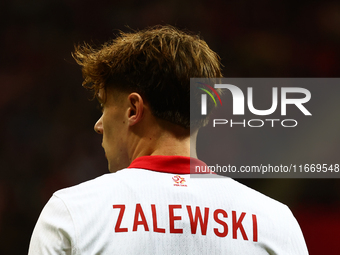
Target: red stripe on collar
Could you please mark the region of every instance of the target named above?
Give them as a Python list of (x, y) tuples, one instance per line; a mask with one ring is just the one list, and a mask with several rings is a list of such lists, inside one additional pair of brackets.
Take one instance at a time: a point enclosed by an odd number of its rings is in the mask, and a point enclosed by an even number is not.
[(155, 155), (151, 156), (145, 156), (139, 157), (132, 161), (132, 162), (128, 168), (139, 168), (144, 169), (161, 172), (177, 174), (210, 174), (212, 173), (204, 162), (197, 159), (183, 156), (172, 156)]

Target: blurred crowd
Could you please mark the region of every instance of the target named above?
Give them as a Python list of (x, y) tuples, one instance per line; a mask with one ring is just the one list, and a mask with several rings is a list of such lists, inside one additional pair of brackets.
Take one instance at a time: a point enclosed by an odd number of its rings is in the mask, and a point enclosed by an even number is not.
[[(101, 144), (101, 137), (93, 132), (93, 126), (100, 114), (95, 101), (90, 101), (91, 95), (81, 87), (82, 79), (80, 69), (72, 58), (71, 53), (75, 44), (85, 41), (98, 45), (114, 37), (118, 30), (140, 29), (157, 24), (169, 24), (201, 34), (211, 48), (218, 53), (224, 66), (223, 73), (225, 77), (338, 77), (340, 72), (340, 3), (336, 1), (276, 1), (262, 0), (252, 1), (193, 0), (131, 1), (102, 0), (92, 1), (68, 0), (6, 0), (0, 2), (0, 79), (1, 83), (0, 104), (0, 162), (0, 254), (26, 254), (34, 225), (44, 205), (55, 191), (96, 177), (107, 172), (107, 166)], [(338, 231), (340, 225), (339, 180), (296, 180), (240, 180), (245, 183), (289, 205), (300, 222), (311, 254), (336, 254), (331, 250), (337, 247)], [(334, 137), (340, 135), (334, 130)]]

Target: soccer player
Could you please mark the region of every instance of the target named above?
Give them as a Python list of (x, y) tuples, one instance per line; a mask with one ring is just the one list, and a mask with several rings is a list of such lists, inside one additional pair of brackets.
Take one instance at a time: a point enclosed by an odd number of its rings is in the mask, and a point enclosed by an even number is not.
[(218, 78), (222, 77), (219, 57), (197, 36), (185, 33), (170, 26), (158, 26), (146, 30), (121, 34), (97, 50), (86, 44), (75, 49), (74, 58), (82, 67), (84, 86), (92, 90), (102, 106), (102, 115), (93, 128), (103, 137), (102, 143), (108, 162), (110, 173), (78, 185), (55, 192), (44, 208), (34, 229), (29, 249), (30, 255), (49, 254), (223, 254), (236, 255), (279, 254), (300, 255), (308, 253), (300, 227), (288, 207), (229, 178), (190, 178), (190, 165), (205, 165), (196, 157), (195, 144), (198, 129), (206, 123), (206, 116), (196, 115), (190, 116), (190, 77)]

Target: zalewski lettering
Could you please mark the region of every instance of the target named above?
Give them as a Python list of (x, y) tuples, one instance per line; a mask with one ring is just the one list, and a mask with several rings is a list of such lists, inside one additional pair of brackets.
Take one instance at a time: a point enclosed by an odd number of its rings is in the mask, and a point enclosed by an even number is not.
[[(210, 232), (220, 238), (229, 237), (235, 239), (258, 242), (258, 231), (257, 218), (256, 214), (252, 214), (244, 212), (237, 212), (233, 210), (228, 212), (222, 209), (218, 209), (212, 210), (207, 207), (202, 208), (197, 206), (195, 207), (189, 205), (183, 206), (179, 204), (169, 204), (167, 209), (168, 211), (168, 226), (159, 226), (157, 214), (158, 207), (154, 204), (142, 208), (141, 204), (137, 203), (134, 209), (134, 218), (125, 219), (125, 209), (131, 210), (131, 208), (126, 208), (126, 205), (122, 204), (118, 205), (113, 205), (113, 209), (118, 209), (118, 216), (115, 225), (115, 232), (118, 233), (133, 231), (150, 231), (160, 233), (183, 234), (184, 229), (177, 227), (179, 222), (183, 220), (181, 215), (187, 214), (189, 219), (188, 230), (193, 234), (207, 235), (210, 226), (211, 226), (211, 220), (220, 225), (218, 228), (214, 228)], [(152, 219), (147, 220), (145, 214), (146, 210), (151, 211)], [(247, 224), (247, 229), (243, 223), (244, 219), (252, 224)], [(122, 227), (122, 221), (124, 220), (130, 223)], [(199, 224), (200, 226), (200, 231), (197, 231)]]

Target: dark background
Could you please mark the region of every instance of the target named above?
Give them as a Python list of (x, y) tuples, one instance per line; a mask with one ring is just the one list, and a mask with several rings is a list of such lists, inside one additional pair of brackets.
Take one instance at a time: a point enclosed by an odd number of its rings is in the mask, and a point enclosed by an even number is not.
[[(245, 1), (200, 0), (196, 1), (171, 0), (165, 1), (117, 1), (101, 0), (91, 1), (69, 0), (5, 0), (0, 2), (0, 79), (1, 83), (0, 102), (0, 172), (0, 254), (27, 254), (30, 236), (42, 208), (54, 191), (90, 179), (107, 172), (107, 165), (101, 145), (101, 137), (93, 132), (93, 126), (100, 115), (95, 102), (89, 101), (90, 95), (81, 87), (82, 79), (80, 69), (70, 55), (74, 44), (85, 41), (100, 44), (112, 38), (119, 28), (128, 32), (126, 25), (134, 29), (142, 29), (149, 25), (170, 24), (199, 33), (222, 58), (224, 77), (338, 77), (340, 72), (340, 3), (333, 1), (299, 1), (287, 0), (271, 1), (267, 0)], [(289, 205), (299, 222), (306, 239), (310, 254), (340, 254), (340, 248), (338, 243), (340, 224), (339, 212), (340, 183), (338, 179), (258, 179), (241, 181), (268, 195)], [(338, 129), (325, 130), (335, 137), (339, 136)], [(329, 147), (329, 153), (337, 153)]]

